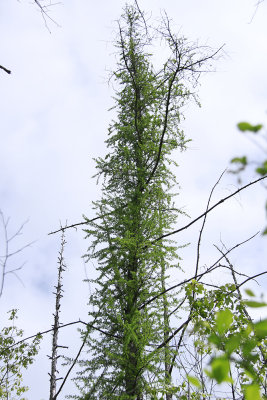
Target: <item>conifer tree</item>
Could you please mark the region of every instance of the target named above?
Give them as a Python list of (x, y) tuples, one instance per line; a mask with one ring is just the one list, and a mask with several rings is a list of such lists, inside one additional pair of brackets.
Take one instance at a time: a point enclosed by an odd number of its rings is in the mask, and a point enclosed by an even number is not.
[[(170, 231), (180, 211), (174, 205), (172, 187), (178, 184), (170, 166), (177, 163), (170, 156), (174, 150), (185, 150), (187, 141), (180, 126), (183, 105), (192, 98), (196, 99), (194, 91), (203, 64), (214, 56), (201, 53), (200, 49), (173, 34), (167, 16), (163, 17), (158, 28), (149, 27), (136, 2), (135, 6), (126, 6), (122, 19), (119, 23), (119, 33), (117, 42), (118, 56), (117, 68), (113, 75), (116, 92), (115, 101), (116, 117), (109, 127), (109, 136), (106, 141), (109, 152), (105, 157), (96, 160), (98, 178), (102, 181), (102, 198), (93, 204), (98, 220), (88, 223), (87, 235), (92, 241), (86, 257), (97, 260), (98, 279), (93, 280), (95, 289), (89, 301), (90, 315), (95, 330), (89, 329), (81, 334), (86, 338), (87, 358), (80, 362), (81, 370), (76, 377), (76, 383), (81, 392), (79, 399), (137, 400), (146, 399), (171, 399), (175, 389), (170, 375), (175, 361), (175, 350), (169, 347), (170, 325), (170, 311), (175, 305), (176, 300), (168, 295), (156, 296), (164, 291), (170, 267), (180, 268), (176, 245), (167, 239), (157, 240), (165, 233)], [(153, 66), (151, 50), (153, 45), (160, 46), (164, 53), (169, 52), (160, 69)], [(152, 302), (147, 301), (155, 296), (156, 300)]]

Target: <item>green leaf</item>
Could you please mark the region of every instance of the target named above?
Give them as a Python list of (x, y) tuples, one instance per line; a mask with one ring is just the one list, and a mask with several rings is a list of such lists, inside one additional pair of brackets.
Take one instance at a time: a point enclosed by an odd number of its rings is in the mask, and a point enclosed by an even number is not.
[(267, 306), (267, 303), (263, 302), (253, 301), (247, 300), (249, 301), (244, 301), (244, 304), (249, 307), (254, 308), (258, 308)]
[(206, 371), (206, 372), (209, 376), (211, 379), (215, 379), (218, 383), (226, 382), (230, 382), (232, 381), (229, 375), (229, 362), (226, 358), (222, 357), (220, 357), (212, 360), (211, 365), (211, 371)]
[(263, 125), (262, 124), (254, 125), (249, 124), (251, 123), (245, 122), (241, 122), (237, 124), (238, 129), (243, 132), (249, 131), (255, 133), (257, 133), (261, 128), (262, 130)]
[(197, 380), (199, 379), (193, 376), (189, 376), (189, 374), (187, 377), (189, 382), (193, 385), (197, 387), (201, 387), (201, 384), (199, 380)]
[(225, 332), (230, 326), (233, 320), (233, 315), (232, 313), (228, 308), (217, 313), (216, 320), (216, 326), (219, 334), (221, 334)]
[(256, 168), (256, 172), (261, 175), (263, 176), (267, 174), (267, 166), (262, 166), (264, 167), (260, 167)]
[(245, 293), (249, 296), (251, 297), (255, 297), (255, 295), (253, 291), (249, 289), (245, 289)]
[[(252, 352), (255, 348), (257, 344), (257, 340), (255, 336), (254, 336), (246, 339), (244, 343), (242, 345), (242, 350), (243, 356), (246, 360), (247, 361), (251, 361), (254, 357), (254, 355), (252, 353)], [(248, 369), (248, 366), (247, 367)]]
[(262, 400), (262, 397), (261, 397), (259, 385), (255, 384), (253, 384), (245, 386), (245, 391), (244, 389), (245, 395), (245, 399), (248, 400)]
[(263, 230), (262, 235), (267, 235), (267, 226), (264, 231)]
[(260, 321), (254, 324), (254, 329), (255, 333), (258, 338), (262, 339), (266, 337), (267, 337), (267, 318), (266, 320)]
[(210, 335), (208, 340), (210, 341), (208, 342), (215, 344), (216, 347), (220, 347), (221, 341), (220, 337), (216, 334), (215, 333), (211, 333), (211, 335)]
[(229, 354), (230, 354), (236, 350), (240, 345), (241, 338), (242, 338), (241, 334), (238, 334), (230, 336), (225, 345), (225, 348), (228, 353)]
[(247, 157), (245, 156), (241, 157), (236, 157), (234, 158), (229, 162), (234, 163), (239, 163), (243, 165), (244, 166), (248, 165), (247, 164)]

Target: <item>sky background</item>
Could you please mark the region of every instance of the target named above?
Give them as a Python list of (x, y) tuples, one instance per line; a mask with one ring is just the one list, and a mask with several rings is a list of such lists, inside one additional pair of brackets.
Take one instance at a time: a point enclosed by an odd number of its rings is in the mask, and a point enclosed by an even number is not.
[[(6, 218), (10, 217), (8, 228), (11, 236), (24, 221), (28, 220), (21, 235), (11, 242), (11, 251), (30, 242), (35, 242), (10, 261), (9, 268), (15, 268), (26, 262), (17, 279), (12, 273), (7, 276), (0, 304), (2, 322), (4, 326), (6, 311), (12, 308), (19, 308), (18, 325), (29, 335), (49, 328), (52, 322), (51, 311), (54, 303), (53, 286), (56, 282), (58, 252), (60, 244), (60, 235), (47, 235), (61, 224), (81, 222), (83, 215), (94, 217), (91, 202), (99, 197), (100, 190), (92, 176), (95, 170), (93, 158), (106, 154), (104, 142), (112, 113), (107, 111), (113, 104), (113, 88), (108, 83), (109, 72), (115, 67), (114, 40), (116, 33), (116, 21), (121, 15), (124, 1), (114, 0), (95, 2), (88, 0), (63, 1), (50, 9), (50, 14), (59, 26), (48, 20), (48, 31), (37, 7), (27, 1), (9, 0), (0, 4), (1, 65), (12, 70), (11, 76), (0, 70), (0, 110), (1, 118), (0, 177), (0, 207)], [(192, 139), (186, 152), (173, 155), (180, 166), (176, 172), (180, 187), (177, 205), (194, 218), (204, 211), (210, 190), (224, 170), (229, 167), (229, 160), (235, 156), (250, 154), (252, 159), (259, 159), (262, 152), (236, 130), (236, 124), (243, 120), (266, 125), (267, 59), (267, 48), (266, 2), (261, 3), (256, 13), (256, 2), (252, 0), (199, 0), (139, 0), (139, 6), (152, 18), (158, 18), (164, 9), (172, 20), (174, 29), (192, 42), (210, 46), (215, 50), (225, 44), (221, 58), (214, 63), (214, 71), (203, 75), (199, 89), (201, 108), (192, 103), (184, 109), (185, 121), (181, 124), (187, 137)], [(265, 226), (264, 202), (266, 193), (262, 185), (258, 184), (232, 199), (210, 214), (203, 239), (201, 254), (201, 265), (209, 265), (219, 257), (213, 244), (220, 245), (220, 240), (230, 247), (250, 237)], [(88, 246), (82, 231), (69, 230), (66, 237), (67, 243), (65, 255), (67, 267), (64, 280), (65, 295), (62, 308), (61, 321), (65, 323), (80, 319), (86, 320), (86, 305), (90, 288), (83, 280), (94, 273), (92, 264), (84, 265), (82, 257)], [(36, 362), (25, 375), (25, 382), (30, 388), (28, 400), (48, 399), (48, 374), (49, 366), (46, 355), (49, 351), (51, 336), (47, 335)], [(266, 270), (266, 239), (259, 236), (231, 254), (235, 266), (245, 273), (256, 273)], [(197, 225), (174, 237), (180, 245), (191, 242), (180, 254), (185, 272), (193, 270), (199, 226)], [(226, 172), (215, 192), (213, 203), (237, 189), (237, 178)], [(60, 344), (69, 346), (68, 355), (74, 355), (80, 345), (75, 327), (65, 329), (60, 338)], [(259, 294), (266, 291), (266, 277), (259, 281), (261, 287), (250, 284)], [(244, 184), (256, 178), (251, 169), (244, 177)], [(74, 393), (73, 383), (69, 382), (63, 393)], [(180, 218), (177, 228), (189, 222), (189, 218)], [(2, 230), (0, 246), (2, 255), (4, 244)], [(179, 278), (174, 276), (172, 282)]]

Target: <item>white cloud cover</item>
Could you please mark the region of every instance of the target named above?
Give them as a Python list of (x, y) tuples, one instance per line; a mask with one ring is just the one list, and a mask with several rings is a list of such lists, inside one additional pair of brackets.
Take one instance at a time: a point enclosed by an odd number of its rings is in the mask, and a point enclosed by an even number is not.
[[(10, 77), (0, 70), (1, 147), (0, 152), (0, 207), (6, 216), (11, 216), (10, 227), (11, 231), (25, 219), (30, 219), (14, 246), (36, 240), (35, 244), (25, 250), (21, 257), (28, 262), (19, 274), (25, 287), (13, 276), (8, 277), (1, 303), (1, 316), (12, 307), (19, 308), (19, 322), (28, 334), (48, 328), (52, 321), (51, 310), (54, 300), (52, 293), (56, 277), (56, 268), (59, 240), (57, 236), (47, 236), (48, 232), (58, 227), (59, 222), (80, 222), (82, 214), (92, 217), (91, 203), (100, 192), (91, 176), (95, 173), (92, 158), (105, 153), (104, 141), (112, 114), (106, 111), (112, 106), (112, 88), (107, 85), (108, 73), (114, 65), (113, 39), (116, 32), (116, 22), (122, 11), (123, 1), (88, 2), (77, 0), (75, 2), (63, 1), (61, 5), (51, 7), (51, 14), (61, 27), (50, 24), (51, 34), (46, 29), (37, 9), (25, 1), (9, 1), (1, 4), (0, 21), (1, 41), (1, 64), (12, 70)], [(181, 188), (178, 202), (193, 218), (205, 209), (209, 191), (233, 156), (253, 152), (258, 155), (249, 142), (238, 133), (235, 127), (240, 120), (248, 120), (253, 123), (266, 122), (266, 75), (267, 63), (266, 40), (266, 2), (261, 4), (251, 23), (255, 8), (254, 0), (227, 0), (223, 2), (189, 0), (185, 2), (170, 0), (139, 0), (140, 7), (156, 17), (165, 8), (180, 33), (192, 40), (216, 48), (225, 43), (225, 55), (215, 64), (216, 72), (202, 76), (200, 90), (201, 110), (192, 104), (185, 109), (186, 120), (183, 124), (186, 135), (192, 139), (187, 152), (176, 156), (180, 166), (177, 173)], [(219, 243), (221, 238), (229, 247), (247, 238), (264, 227), (264, 190), (259, 186), (250, 189), (223, 205), (209, 217), (202, 253), (202, 262), (207, 264), (217, 256), (212, 243)], [(65, 295), (62, 314), (62, 322), (85, 318), (88, 286), (81, 281), (85, 278), (82, 256), (88, 247), (81, 233), (73, 231), (67, 234), (66, 260), (68, 268), (65, 274)], [(26, 375), (26, 382), (29, 386), (28, 398), (34, 400), (46, 399), (48, 395), (48, 363), (45, 355), (49, 353), (49, 336), (37, 361)], [(266, 266), (266, 240), (258, 237), (233, 254), (233, 261), (244, 271), (262, 271)], [(195, 251), (195, 241), (199, 230), (197, 226), (177, 237), (179, 243), (193, 242), (182, 252), (185, 268), (192, 268)], [(79, 343), (75, 329), (68, 328), (61, 337), (62, 345), (69, 345), (69, 354), (74, 355)], [(213, 199), (219, 199), (234, 190), (235, 178), (226, 173)], [(65, 394), (75, 391), (71, 382), (65, 388)], [(261, 280), (262, 292), (266, 286), (266, 278)], [(89, 275), (93, 266), (87, 265)], [(181, 226), (188, 220), (180, 219)], [(253, 174), (246, 179), (253, 179)]]

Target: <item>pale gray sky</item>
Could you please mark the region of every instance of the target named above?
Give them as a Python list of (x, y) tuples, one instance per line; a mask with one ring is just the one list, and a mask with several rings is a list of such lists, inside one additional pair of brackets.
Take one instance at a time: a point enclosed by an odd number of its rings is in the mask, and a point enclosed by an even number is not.
[[(108, 73), (114, 65), (113, 39), (116, 32), (116, 20), (121, 14), (124, 1), (118, 0), (95, 2), (87, 0), (64, 1), (51, 9), (51, 15), (61, 27), (49, 23), (51, 33), (46, 29), (36, 7), (26, 1), (9, 0), (0, 4), (1, 64), (13, 70), (10, 76), (0, 71), (1, 146), (0, 151), (0, 207), (6, 216), (11, 216), (10, 227), (11, 231), (29, 217), (29, 222), (14, 246), (36, 240), (20, 257), (28, 262), (20, 273), (24, 286), (13, 276), (8, 276), (1, 304), (1, 316), (11, 307), (20, 308), (18, 324), (29, 334), (48, 328), (51, 323), (51, 307), (54, 301), (52, 293), (56, 277), (57, 251), (59, 247), (59, 236), (46, 236), (52, 230), (58, 227), (59, 221), (71, 223), (80, 222), (82, 214), (92, 217), (91, 201), (97, 198), (99, 191), (91, 177), (95, 172), (92, 158), (105, 153), (104, 143), (111, 114), (106, 111), (112, 106), (112, 87), (107, 86)], [(250, 152), (255, 158), (259, 154), (250, 143), (237, 132), (236, 123), (242, 120), (266, 124), (267, 48), (266, 1), (261, 4), (252, 22), (256, 2), (252, 0), (227, 0), (223, 1), (205, 0), (139, 0), (140, 7), (153, 17), (158, 17), (164, 8), (179, 32), (191, 41), (217, 48), (225, 44), (223, 57), (215, 63), (216, 72), (203, 75), (199, 92), (202, 109), (193, 104), (184, 109), (186, 119), (183, 125), (186, 135), (192, 139), (187, 152), (176, 156), (180, 166), (176, 172), (182, 189), (176, 203), (194, 218), (205, 209), (209, 191), (232, 157)], [(228, 247), (246, 239), (264, 226), (264, 211), (265, 191), (259, 185), (231, 200), (210, 216), (204, 238), (201, 263), (206, 265), (217, 257), (213, 244), (219, 244), (221, 237)], [(85, 278), (84, 265), (81, 257), (87, 247), (82, 233), (71, 231), (67, 235), (65, 289), (66, 293), (62, 315), (62, 323), (86, 317), (86, 305), (89, 287), (80, 281)], [(266, 240), (258, 237), (232, 255), (237, 267), (247, 272), (256, 272), (266, 269)], [(37, 363), (27, 372), (26, 381), (30, 388), (28, 400), (48, 399), (48, 365), (46, 356), (49, 352), (49, 336)], [(191, 246), (181, 252), (184, 269), (191, 268), (195, 255), (195, 243), (199, 228), (199, 224), (176, 238), (180, 244), (191, 242)], [(226, 195), (235, 189), (236, 178), (226, 173), (216, 192), (214, 200)], [(69, 354), (74, 355), (78, 345), (73, 328), (62, 332), (61, 344), (70, 346)], [(266, 279), (261, 279), (262, 287), (259, 292), (266, 290)], [(64, 393), (74, 390), (70, 382)], [(248, 181), (256, 177), (252, 173), (246, 176)], [(92, 266), (87, 265), (87, 273), (91, 274)], [(181, 219), (180, 225), (186, 223), (187, 219)]]

